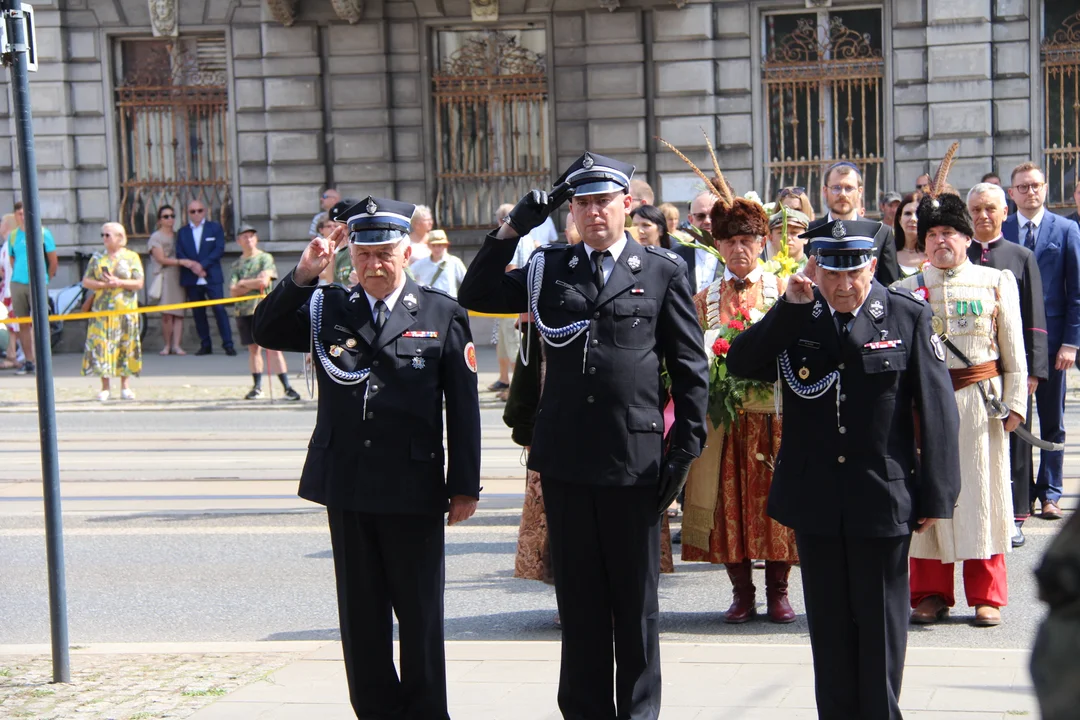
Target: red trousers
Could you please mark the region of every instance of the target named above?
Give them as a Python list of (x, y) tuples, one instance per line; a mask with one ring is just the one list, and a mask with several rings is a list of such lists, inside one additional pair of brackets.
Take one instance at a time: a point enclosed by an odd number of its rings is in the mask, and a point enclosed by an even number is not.
[[(971, 559), (963, 561), (963, 576), (966, 599), (969, 606), (986, 605), (1000, 608), (1006, 606), (1008, 593), (1005, 554), (995, 554), (989, 560)], [(910, 558), (911, 607), (915, 608), (922, 600), (935, 595), (943, 597), (949, 607), (955, 606), (954, 585), (954, 564), (930, 559)]]

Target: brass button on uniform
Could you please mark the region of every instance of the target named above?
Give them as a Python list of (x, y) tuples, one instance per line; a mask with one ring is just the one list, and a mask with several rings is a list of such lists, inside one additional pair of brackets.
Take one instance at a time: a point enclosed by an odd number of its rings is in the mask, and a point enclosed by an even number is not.
[(651, 425), (651, 429), (655, 430), (657, 428), (657, 424), (654, 422), (652, 422)]
[(846, 394), (841, 394), (839, 398), (840, 401), (842, 402), (846, 401)]
[(595, 312), (593, 316), (594, 319), (598, 319), (600, 318), (600, 314), (599, 312)]
[(587, 372), (591, 375), (595, 375), (596, 373), (596, 367), (589, 367)]
[(846, 427), (842, 426), (838, 428), (838, 432), (841, 434), (846, 434)]
[(892, 367), (890, 361), (886, 360), (883, 362), (883, 366), (886, 368)]
[(843, 363), (841, 363), (837, 366), (839, 370), (844, 370), (845, 368), (845, 364)]
[(840, 455), (837, 459), (838, 463), (842, 464), (846, 462), (846, 460), (845, 456)]
[(587, 403), (592, 404), (596, 401), (595, 400), (594, 396), (589, 396), (585, 399)]
[(595, 347), (599, 345), (599, 340), (595, 339), (593, 339), (589, 342), (591, 347)]
[(363, 444), (365, 448), (370, 448), (372, 443), (371, 444), (371, 440), (365, 440)]

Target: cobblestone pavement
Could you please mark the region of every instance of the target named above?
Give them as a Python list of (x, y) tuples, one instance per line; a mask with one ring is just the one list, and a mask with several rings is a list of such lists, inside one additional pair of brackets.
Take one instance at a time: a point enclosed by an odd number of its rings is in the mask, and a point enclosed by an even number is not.
[(236, 653), (72, 655), (72, 683), (52, 684), (51, 659), (46, 655), (0, 656), (0, 717), (45, 720), (76, 718), (83, 720), (138, 720), (186, 718), (217, 699), (253, 682), (267, 679), (269, 675), (299, 658), (296, 652), (259, 653)]

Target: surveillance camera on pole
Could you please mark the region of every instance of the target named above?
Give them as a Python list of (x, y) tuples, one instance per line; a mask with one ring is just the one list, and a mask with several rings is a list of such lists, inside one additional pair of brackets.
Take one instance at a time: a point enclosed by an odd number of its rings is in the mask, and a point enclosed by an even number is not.
[(21, 189), (24, 206), (26, 247), (31, 294), (33, 338), (37, 353), (36, 375), (45, 515), (51, 638), (54, 682), (70, 682), (70, 666), (58, 455), (51, 347), (49, 331), (46, 265), (43, 247), (28, 72), (37, 70), (36, 34), (33, 8), (16, 0), (0, 0), (0, 62), (10, 70), (18, 146)]

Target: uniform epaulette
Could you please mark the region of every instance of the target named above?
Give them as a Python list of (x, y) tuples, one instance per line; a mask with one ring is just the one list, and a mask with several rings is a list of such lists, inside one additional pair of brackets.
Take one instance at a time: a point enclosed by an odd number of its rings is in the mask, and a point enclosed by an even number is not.
[(891, 286), (887, 289), (897, 296), (905, 298), (919, 305), (925, 305), (926, 301), (919, 295), (908, 289), (896, 286)]
[(348, 293), (350, 289), (338, 283), (335, 282), (320, 286), (323, 289), (324, 293), (341, 292)]
[(546, 251), (572, 249), (574, 246), (568, 243), (547, 243), (536, 248), (536, 250)]
[(435, 294), (444, 296), (449, 299), (456, 301), (456, 299), (448, 293), (443, 290), (436, 288), (428, 286), (423, 286), (421, 285), (417, 287), (422, 291)]
[(656, 246), (645, 246), (646, 250), (666, 259), (671, 262), (677, 265), (681, 262), (684, 262), (680, 256), (673, 251)]

